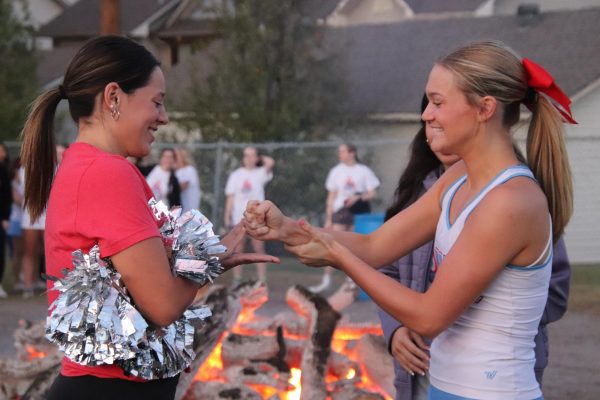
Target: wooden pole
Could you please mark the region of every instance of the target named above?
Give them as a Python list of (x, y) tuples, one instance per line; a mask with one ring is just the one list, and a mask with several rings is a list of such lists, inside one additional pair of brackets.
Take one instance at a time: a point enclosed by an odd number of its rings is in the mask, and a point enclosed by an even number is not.
[(120, 9), (119, 0), (101, 0), (100, 7), (100, 20), (101, 18), (100, 31), (101, 35), (117, 35), (121, 34), (120, 19)]

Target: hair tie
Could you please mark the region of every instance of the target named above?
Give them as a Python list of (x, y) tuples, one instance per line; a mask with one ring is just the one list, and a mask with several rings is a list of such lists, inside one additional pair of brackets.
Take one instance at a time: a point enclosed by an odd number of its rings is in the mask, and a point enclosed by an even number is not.
[(59, 95), (61, 99), (67, 99), (66, 93), (63, 85), (62, 84), (58, 86)]
[(521, 102), (529, 108), (536, 104), (538, 100), (538, 95), (537, 91), (533, 88), (532, 87), (528, 87), (525, 96), (521, 101)]
[[(554, 78), (541, 66), (526, 58), (524, 58), (522, 62), (527, 75), (527, 79), (528, 89), (524, 99), (522, 101), (527, 107), (531, 111), (537, 99), (537, 94), (542, 93), (546, 95), (552, 104), (562, 117), (564, 121), (573, 124), (578, 124), (572, 116), (570, 108), (571, 101), (567, 95), (562, 91), (554, 81)], [(530, 89), (535, 94), (535, 95), (530, 94)]]

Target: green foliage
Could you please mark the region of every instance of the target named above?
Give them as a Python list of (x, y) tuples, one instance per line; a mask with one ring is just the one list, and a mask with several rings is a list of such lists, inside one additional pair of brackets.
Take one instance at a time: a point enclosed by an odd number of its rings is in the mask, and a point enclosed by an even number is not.
[(17, 138), (23, 126), (29, 104), (35, 97), (37, 88), (36, 79), (36, 59), (32, 50), (33, 37), (31, 29), (18, 21), (13, 14), (13, 1), (0, 0), (0, 139), (4, 140)]
[(238, 0), (234, 13), (223, 10), (216, 27), (224, 38), (214, 60), (214, 71), (205, 84), (197, 83), (193, 85), (184, 106), (195, 114), (193, 123), (201, 128), (204, 140), (250, 141), (254, 142), (311, 139), (320, 137), (329, 124), (335, 123), (343, 94), (343, 83), (335, 66), (336, 59), (324, 49), (322, 28), (301, 13), (300, 0)]

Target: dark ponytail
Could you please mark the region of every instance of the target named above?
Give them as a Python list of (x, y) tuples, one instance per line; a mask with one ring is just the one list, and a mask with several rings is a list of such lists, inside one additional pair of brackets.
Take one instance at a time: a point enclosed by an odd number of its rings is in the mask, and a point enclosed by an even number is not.
[(23, 142), (21, 152), (21, 157), (25, 172), (25, 190), (24, 207), (28, 208), (32, 221), (37, 220), (44, 210), (49, 195), (54, 173), (54, 168), (56, 161), (54, 127), (54, 118), (57, 106), (61, 99), (61, 95), (58, 89), (53, 89), (39, 96), (32, 105), (21, 135)]

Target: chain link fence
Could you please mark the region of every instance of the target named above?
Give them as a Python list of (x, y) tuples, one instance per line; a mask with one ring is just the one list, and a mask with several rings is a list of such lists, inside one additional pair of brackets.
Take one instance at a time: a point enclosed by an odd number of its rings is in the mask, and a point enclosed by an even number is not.
[[(341, 142), (284, 142), (256, 144), (252, 143), (235, 143), (220, 142), (209, 144), (196, 143), (185, 146), (192, 155), (199, 173), (202, 192), (201, 210), (210, 217), (217, 227), (222, 226), (225, 201), (224, 190), (229, 174), (241, 165), (243, 149), (248, 146), (256, 147), (260, 153), (272, 157), (275, 161), (273, 179), (265, 188), (265, 197), (277, 204), (287, 214), (294, 217), (303, 217), (317, 225), (322, 225), (324, 220), (326, 197), (325, 180), (330, 169), (338, 163), (337, 149)], [(406, 139), (394, 139), (390, 140), (352, 141), (357, 147), (360, 162), (370, 167), (382, 182), (378, 198), (373, 202), (374, 210), (382, 211), (389, 201), (401, 169), (404, 165), (410, 140)], [(173, 144), (155, 144), (156, 153), (165, 147), (173, 147)]]

